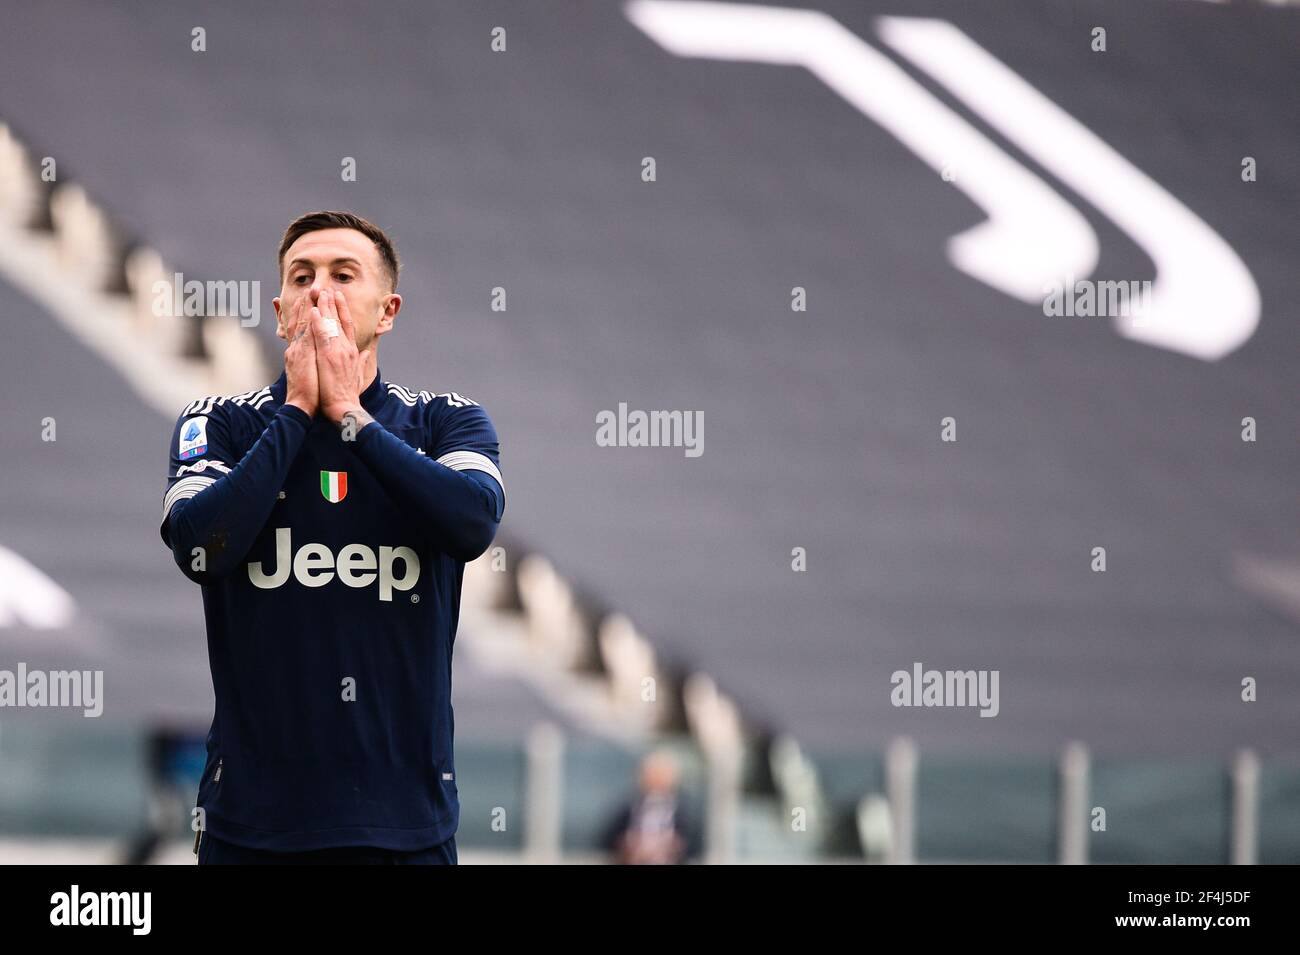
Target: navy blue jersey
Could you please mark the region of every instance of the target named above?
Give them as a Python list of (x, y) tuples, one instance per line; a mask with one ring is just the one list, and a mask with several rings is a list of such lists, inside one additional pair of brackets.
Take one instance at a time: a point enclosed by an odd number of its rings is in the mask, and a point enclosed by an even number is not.
[(464, 564), (488, 548), (505, 505), (497, 435), (482, 406), (455, 393), (415, 392), (377, 378), (359, 397), (374, 421), (349, 432), (284, 402), (286, 381), (284, 377), (258, 392), (196, 400), (185, 408), (174, 427), (161, 533), (182, 572), (201, 585), (216, 706), (198, 798), (207, 830), (223, 840), (253, 848), (294, 851), (360, 844), (408, 851), (441, 844), (458, 828), (458, 802), (453, 749), (452, 658)]

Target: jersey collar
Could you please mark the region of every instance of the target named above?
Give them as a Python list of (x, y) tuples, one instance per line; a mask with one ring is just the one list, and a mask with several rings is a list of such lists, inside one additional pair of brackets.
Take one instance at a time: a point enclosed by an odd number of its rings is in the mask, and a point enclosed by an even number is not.
[(369, 413), (374, 414), (383, 402), (386, 392), (381, 375), (377, 366), (375, 377), (369, 386), (361, 392), (360, 397), (363, 408)]

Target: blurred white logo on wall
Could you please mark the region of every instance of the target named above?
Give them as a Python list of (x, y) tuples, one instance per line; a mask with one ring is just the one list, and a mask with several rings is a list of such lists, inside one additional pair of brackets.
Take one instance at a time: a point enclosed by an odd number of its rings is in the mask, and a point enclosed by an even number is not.
[(14, 551), (0, 545), (0, 628), (21, 625), (33, 629), (54, 629), (66, 626), (75, 616), (75, 604), (67, 592), (40, 570)]

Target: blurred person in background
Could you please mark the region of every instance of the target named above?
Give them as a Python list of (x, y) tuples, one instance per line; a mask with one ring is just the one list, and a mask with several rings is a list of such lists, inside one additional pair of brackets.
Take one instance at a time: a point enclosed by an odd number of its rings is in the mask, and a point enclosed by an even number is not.
[(700, 830), (679, 792), (679, 772), (675, 759), (666, 751), (655, 751), (642, 760), (639, 775), (639, 792), (617, 814), (606, 831), (604, 846), (612, 853), (617, 864), (680, 864), (699, 857), (701, 848)]

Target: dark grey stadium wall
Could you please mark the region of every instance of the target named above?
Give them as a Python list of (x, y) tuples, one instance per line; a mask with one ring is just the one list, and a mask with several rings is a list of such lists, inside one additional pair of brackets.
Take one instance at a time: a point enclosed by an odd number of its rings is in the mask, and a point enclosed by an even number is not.
[[(1239, 252), (1260, 288), (1264, 310), (1255, 336), (1227, 359), (1211, 364), (1120, 339), (1105, 322), (1057, 323), (954, 270), (944, 244), (983, 216), (890, 136), (801, 69), (673, 57), (630, 23), (618, 4), (345, 4), (43, 5), (20, 16), (0, 40), (0, 111), (32, 140), (67, 164), (112, 212), (194, 277), (262, 278), (267, 337), (275, 242), (290, 217), (315, 207), (349, 207), (391, 228), (406, 262), (404, 313), (380, 354), (384, 377), (415, 387), (462, 392), (485, 404), (501, 432), (509, 530), (541, 546), (567, 575), (628, 612), (670, 654), (697, 662), (751, 710), (813, 742), (872, 746), (905, 732), (926, 746), (1047, 752), (1076, 736), (1104, 751), (1219, 754), (1249, 743), (1268, 753), (1300, 753), (1300, 655), (1295, 624), (1234, 587), (1228, 570), (1236, 553), (1297, 558), (1294, 223), (1297, 206), (1296, 11), (1147, 2), (816, 4), (872, 44), (878, 13), (947, 18), (1187, 204)], [(889, 674), (912, 665), (1001, 670), (1001, 715), (891, 707)], [(633, 408), (701, 409), (706, 453), (595, 446), (595, 414), (625, 401)], [(1151, 278), (1147, 256), (1076, 194), (1046, 177), (1092, 224), (1102, 242), (1097, 277)], [(1259, 703), (1241, 704), (1238, 684), (1248, 674), (1262, 679)], [(1261, 441), (1246, 446), (1237, 437), (1243, 415), (1260, 420)], [(1108, 27), (1109, 52), (1092, 54), (1087, 37), (1093, 24)], [(1240, 182), (1241, 156), (1259, 157), (1260, 182)], [(958, 418), (958, 444), (939, 443), (939, 420)], [(1089, 573), (1089, 551), (1106, 545), (1110, 571)], [(809, 289), (809, 312), (790, 313), (793, 285)], [(808, 548), (809, 572), (790, 572), (793, 546)], [(492, 27), (508, 28), (507, 53), (490, 52)], [(190, 29), (205, 26), (208, 52), (190, 52)], [(342, 157), (357, 158), (358, 181), (339, 181)], [(640, 181), (641, 157), (657, 158), (657, 182)], [(507, 289), (508, 311), (488, 307), (495, 286)], [(981, 130), (987, 126), (928, 84)], [(161, 488), (161, 467), (140, 469)]]
[[(161, 420), (112, 369), (33, 302), (0, 281), (0, 306), (5, 342), (0, 351), (0, 397), (5, 417), (0, 437), (5, 489), (0, 499), (0, 541), (57, 582), (76, 601), (76, 616), (69, 626), (37, 630), (18, 619), (0, 628), (0, 668), (13, 671), (21, 660), (31, 670), (102, 670), (104, 721), (201, 718), (205, 701), (210, 714), (211, 681), (207, 671), (201, 604), (197, 590), (179, 575), (160, 539), (159, 456), (170, 436), (157, 433)], [(5, 710), (4, 720), (48, 725), (51, 719), (78, 735), (101, 729), (98, 720), (86, 720), (80, 710)], [(43, 441), (44, 420), (55, 421), (57, 440)]]

